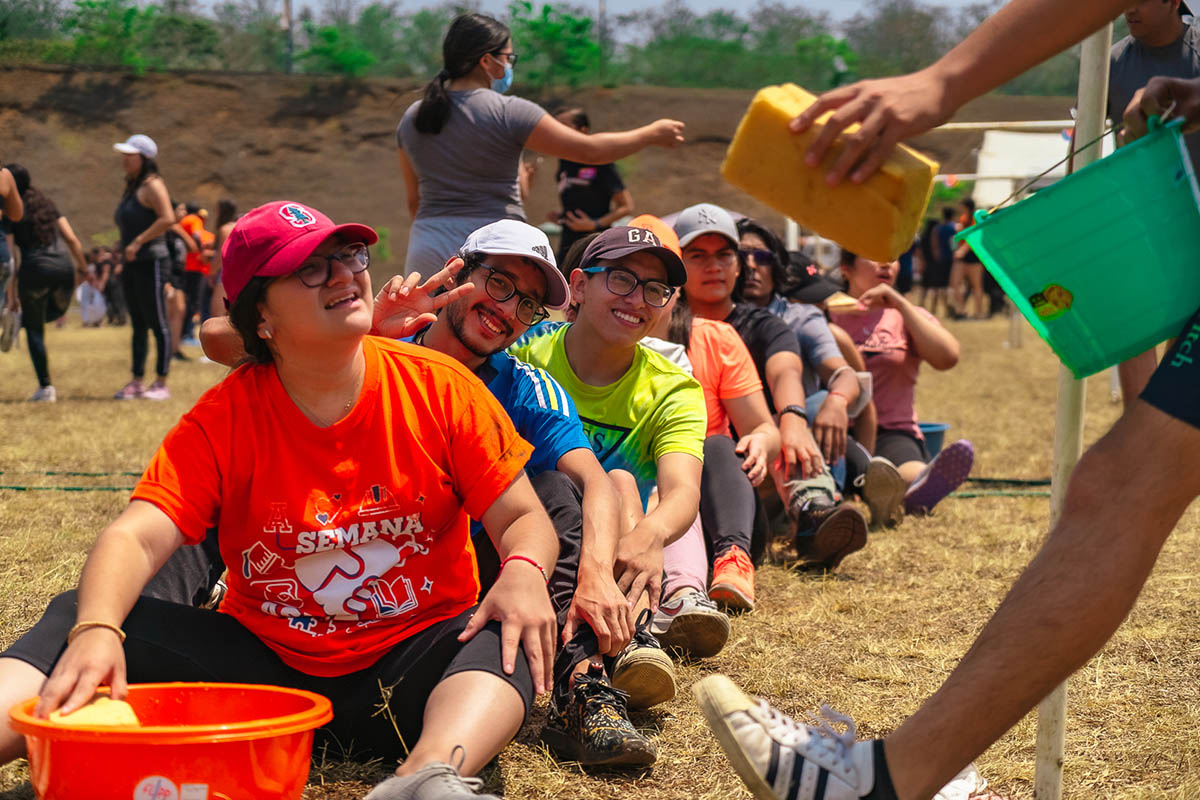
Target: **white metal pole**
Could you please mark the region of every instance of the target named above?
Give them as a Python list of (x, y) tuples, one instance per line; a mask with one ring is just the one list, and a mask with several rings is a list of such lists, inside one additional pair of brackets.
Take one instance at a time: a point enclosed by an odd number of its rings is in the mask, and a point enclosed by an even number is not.
[[(1063, 509), (1068, 479), (1082, 453), (1083, 426), (1084, 382), (1076, 380), (1066, 367), (1060, 367), (1058, 401), (1056, 414), (1051, 499), (1051, 526), (1057, 523)], [(1081, 53), (1075, 143), (1085, 144), (1100, 136), (1105, 124), (1112, 27), (1111, 23), (1084, 41)], [(1038, 706), (1037, 758), (1034, 791), (1035, 800), (1060, 800), (1062, 793), (1062, 777), (1065, 743), (1066, 687), (1065, 681)], [(1074, 168), (1078, 169), (1098, 159), (1102, 154), (1100, 141), (1074, 155)]]
[(788, 218), (785, 227), (785, 247), (790, 251), (795, 251), (799, 250), (799, 227), (795, 220)]

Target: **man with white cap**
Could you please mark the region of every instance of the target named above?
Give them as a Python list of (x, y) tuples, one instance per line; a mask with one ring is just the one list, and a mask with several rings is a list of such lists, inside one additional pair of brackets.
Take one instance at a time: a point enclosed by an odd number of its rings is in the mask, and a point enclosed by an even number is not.
[[(422, 309), (422, 294), (437, 286), (457, 286), (455, 299), (445, 305), (432, 323), (417, 332), (412, 340), (456, 358), (481, 378), (509, 414), (519, 434), (535, 447), (525, 468), (560, 537), (560, 555), (548, 583), (562, 634), (555, 669), (551, 719), (543, 736), (559, 756), (582, 764), (644, 766), (656, 760), (656, 747), (629, 722), (625, 695), (611, 686), (601, 656), (617, 657), (607, 665), (612, 673), (621, 666), (620, 655), (633, 636), (630, 608), (616, 583), (614, 567), (620, 528), (618, 495), (592, 450), (571, 398), (548, 372), (531, 366), (504, 351), (531, 327), (546, 319), (548, 309), (564, 309), (569, 297), (567, 282), (557, 267), (549, 241), (542, 231), (518, 220), (500, 220), (475, 230), (440, 273), (418, 288), (419, 274), (393, 278), (380, 292), (375, 305), (376, 331), (388, 337), (408, 334)], [(472, 532), (484, 591), (495, 579), (500, 560), (484, 529), (475, 524)]]
[(788, 325), (764, 308), (737, 301), (740, 270), (738, 229), (730, 213), (717, 205), (702, 203), (683, 210), (673, 225), (679, 238), (687, 273), (686, 296), (695, 316), (726, 321), (738, 331), (750, 352), (762, 380), (768, 405), (777, 417), (782, 447), (779, 461), (772, 465), (772, 476), (795, 530), (798, 557), (817, 568), (831, 569), (866, 544), (866, 519), (852, 505), (836, 502), (837, 486), (808, 427), (802, 360), (797, 337)]

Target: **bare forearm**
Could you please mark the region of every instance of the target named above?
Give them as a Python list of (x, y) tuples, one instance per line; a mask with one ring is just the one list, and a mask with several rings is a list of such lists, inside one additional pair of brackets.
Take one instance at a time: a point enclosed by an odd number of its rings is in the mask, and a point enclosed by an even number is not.
[(620, 503), (614, 487), (601, 470), (599, 480), (590, 480), (584, 483), (582, 504), (583, 526), (579, 570), (583, 572), (591, 572), (612, 576), (620, 531)]
[(897, 294), (900, 299), (898, 307), (904, 318), (905, 327), (913, 339), (918, 355), (936, 369), (944, 370), (955, 366), (959, 357), (959, 344), (953, 335), (947, 330), (920, 313), (914, 304)]
[(772, 461), (778, 456), (781, 445), (779, 429), (772, 420), (768, 419), (750, 431), (749, 435), (759, 435), (762, 439), (768, 462)]
[(663, 546), (674, 542), (684, 534), (697, 517), (699, 500), (698, 483), (695, 487), (687, 486), (676, 487), (665, 495), (660, 494), (658, 505), (646, 515), (638, 527), (653, 531)]
[(963, 41), (929, 68), (946, 88), (950, 107), (955, 110), (966, 102), (995, 88), (1078, 42), (1123, 12), (1129, 5), (1129, 0), (1095, 0), (1088, 2), (1073, 0), (1014, 0), (990, 17)]
[(496, 542), (497, 551), (502, 561), (512, 555), (520, 555), (533, 559), (549, 575), (557, 561), (559, 549), (557, 537), (544, 511), (539, 507), (519, 514), (499, 536)]
[(639, 128), (624, 131), (604, 132), (587, 135), (587, 144), (578, 155), (582, 156), (579, 161), (586, 164), (603, 164), (613, 162), (637, 152), (647, 146), (652, 126), (644, 126)]
[(159, 566), (153, 554), (141, 545), (135, 535), (124, 528), (117, 522), (105, 529), (98, 538), (82, 570), (78, 590), (78, 620), (106, 622), (120, 626), (142, 590)]

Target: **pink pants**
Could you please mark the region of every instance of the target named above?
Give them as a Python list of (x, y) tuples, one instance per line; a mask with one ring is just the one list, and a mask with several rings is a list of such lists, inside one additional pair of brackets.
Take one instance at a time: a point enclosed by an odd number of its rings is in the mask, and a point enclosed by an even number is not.
[(663, 592), (663, 598), (682, 588), (693, 588), (707, 596), (708, 561), (700, 517), (698, 516), (682, 537), (664, 548), (664, 567), (666, 575)]

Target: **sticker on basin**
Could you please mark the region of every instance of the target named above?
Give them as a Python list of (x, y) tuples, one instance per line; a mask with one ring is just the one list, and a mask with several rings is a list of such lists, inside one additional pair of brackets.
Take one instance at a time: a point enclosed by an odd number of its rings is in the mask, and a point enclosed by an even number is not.
[(1061, 316), (1069, 310), (1073, 303), (1073, 295), (1070, 291), (1058, 284), (1050, 284), (1041, 291), (1029, 297), (1030, 302), (1039, 317), (1046, 320), (1052, 320)]
[(150, 776), (141, 780), (135, 788), (133, 796), (134, 800), (180, 800), (177, 787), (171, 780), (163, 776)]
[(184, 783), (179, 786), (179, 800), (209, 800), (208, 784)]

